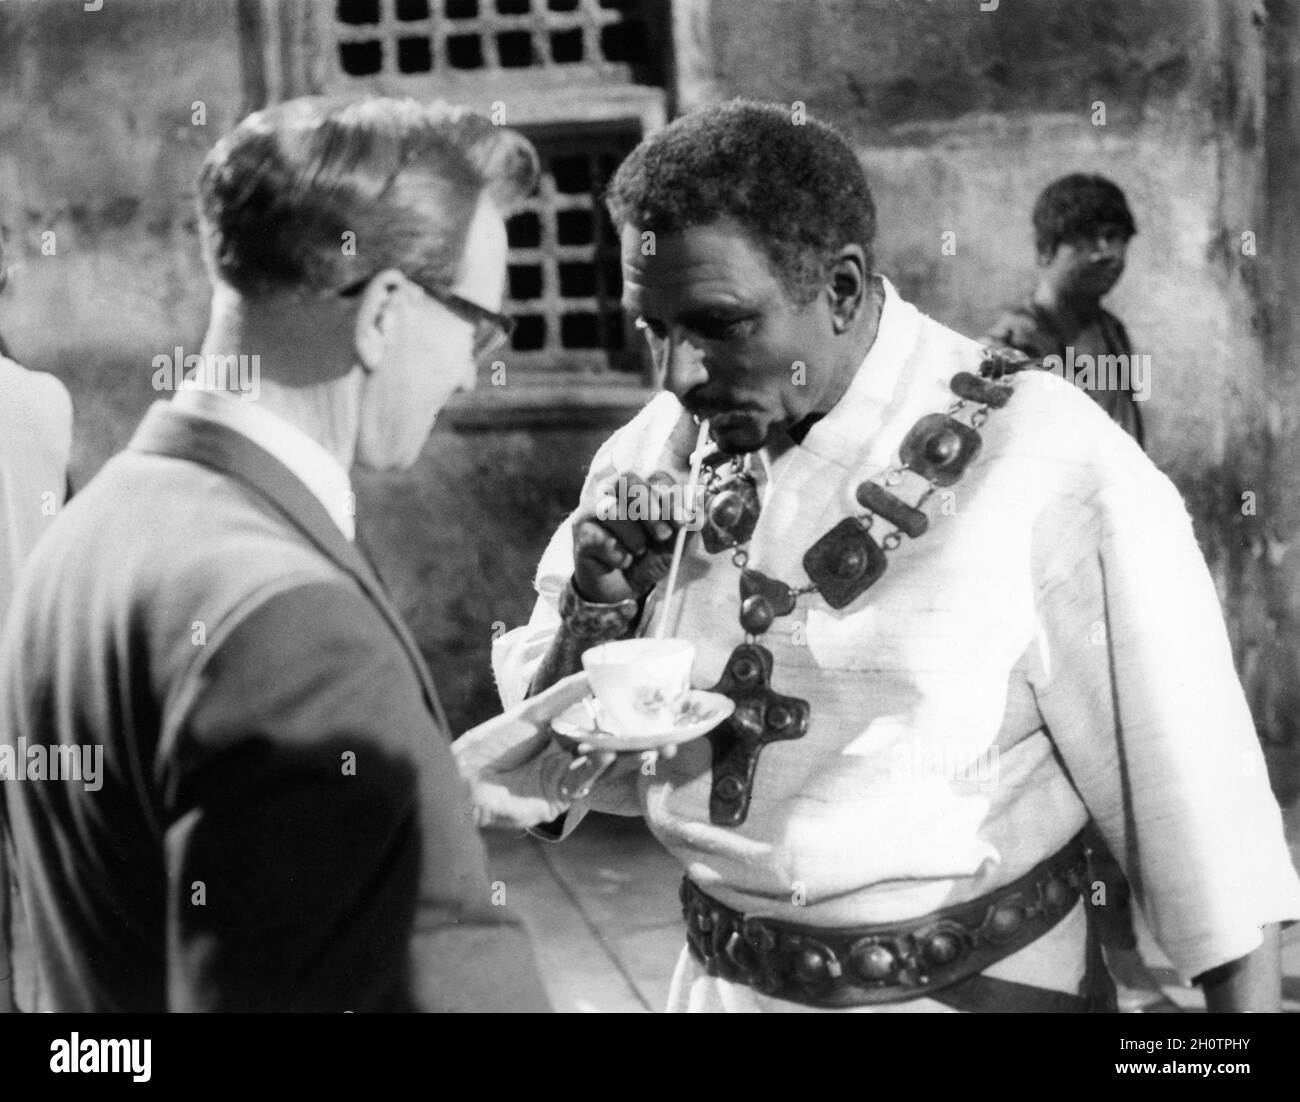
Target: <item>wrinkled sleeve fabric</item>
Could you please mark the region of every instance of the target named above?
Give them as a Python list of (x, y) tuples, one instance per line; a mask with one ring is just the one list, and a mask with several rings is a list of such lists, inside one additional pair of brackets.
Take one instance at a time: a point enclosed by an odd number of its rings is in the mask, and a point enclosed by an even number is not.
[[(539, 596), (528, 624), (502, 636), (493, 646), (493, 663), (503, 707), (510, 710), (526, 698), (533, 677), (561, 624), (558, 605), (560, 591), (573, 573), (572, 532), (568, 519), (555, 532), (539, 565), (534, 583)], [(641, 816), (637, 784), (639, 757), (624, 754), (625, 760), (616, 761), (599, 779), (585, 799), (575, 802), (560, 821), (531, 831), (535, 836), (551, 842), (568, 837), (591, 810), (626, 816)], [(572, 757), (568, 751), (552, 743), (543, 753), (545, 761), (537, 764), (542, 775), (550, 779), (546, 797), (559, 799), (558, 785)], [(584, 502), (605, 474), (590, 477), (582, 495)]]
[[(493, 643), (492, 662), (500, 698), (505, 709), (517, 706), (526, 698), (533, 678), (560, 626), (559, 602), (561, 591), (573, 572), (571, 517), (565, 519), (552, 536), (538, 566), (534, 580), (537, 598), (528, 623), (504, 634)], [(584, 501), (589, 492), (584, 488)]]
[[(534, 582), (538, 597), (528, 624), (507, 633), (493, 644), (492, 661), (501, 701), (508, 710), (526, 698), (531, 681), (560, 626), (559, 601), (561, 591), (573, 573), (571, 513), (553, 535), (539, 563)], [(670, 395), (661, 395), (650, 403), (631, 423), (609, 438), (596, 453), (585, 480), (576, 513), (594, 504), (603, 483), (630, 469), (646, 476), (654, 471), (654, 458), (672, 434), (679, 434), (691, 425), (680, 423), (680, 409)], [(564, 821), (562, 832), (537, 832), (551, 840), (569, 835), (590, 809), (629, 817), (642, 815), (638, 794), (639, 758), (627, 754), (601, 777), (588, 798), (573, 805)], [(557, 749), (553, 753), (568, 753)]]
[(171, 1010), (291, 1011), (496, 1010), (549, 1009), (525, 933), (504, 906), (494, 906), (481, 840), (472, 825), (467, 787), (455, 767), (449, 742), (429, 712), (409, 656), (368, 598), (345, 581), (302, 585), (271, 597), (211, 640), (162, 755), (168, 907), (168, 1000)]
[(1121, 863), (1161, 945), (1185, 980), (1257, 949), (1264, 924), (1300, 918), (1300, 891), (1250, 714), (1237, 678), (1217, 596), (1179, 493), (1153, 466), (1124, 466), (1127, 481), (1113, 478), (1075, 511), (1076, 521), (1050, 536), (1058, 552), (1042, 576), (1038, 594), (1039, 634), (1034, 688), (1051, 737), (1108, 846)]
[(594, 505), (603, 484), (629, 470), (646, 477), (662, 466), (665, 446), (691, 447), (695, 429), (672, 396), (664, 392), (651, 401), (632, 421), (608, 438), (595, 453), (584, 482), (577, 507), (553, 534), (535, 572), (534, 585), (538, 598), (528, 624), (504, 634), (493, 643), (492, 663), (502, 703), (508, 710), (526, 698), (531, 681), (560, 625), (558, 605), (562, 589), (573, 573), (572, 516)]

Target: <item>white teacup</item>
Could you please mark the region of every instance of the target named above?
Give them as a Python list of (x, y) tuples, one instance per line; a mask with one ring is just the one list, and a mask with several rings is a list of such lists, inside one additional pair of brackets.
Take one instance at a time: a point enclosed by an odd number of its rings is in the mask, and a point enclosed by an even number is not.
[(690, 677), (695, 651), (694, 645), (686, 640), (643, 638), (617, 641), (596, 646), (583, 653), (582, 662), (592, 690), (601, 709), (621, 734), (632, 735), (658, 734), (672, 729), (690, 690)]

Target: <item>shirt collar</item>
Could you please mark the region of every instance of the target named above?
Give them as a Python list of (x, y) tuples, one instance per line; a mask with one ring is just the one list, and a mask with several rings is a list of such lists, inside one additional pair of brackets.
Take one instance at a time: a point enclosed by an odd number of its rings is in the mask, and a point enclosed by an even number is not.
[(349, 542), (355, 539), (355, 499), (347, 471), (324, 447), (290, 422), (255, 403), (228, 394), (196, 388), (178, 390), (172, 401), (174, 407), (185, 413), (213, 421), (241, 434), (285, 465), (314, 494)]

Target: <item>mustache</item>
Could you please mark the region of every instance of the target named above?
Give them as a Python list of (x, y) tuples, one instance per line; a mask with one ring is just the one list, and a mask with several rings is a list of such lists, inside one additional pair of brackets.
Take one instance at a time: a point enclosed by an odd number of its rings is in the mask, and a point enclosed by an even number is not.
[(740, 412), (756, 412), (761, 409), (757, 404), (741, 400), (728, 400), (724, 398), (709, 398), (689, 394), (681, 400), (682, 406), (695, 417), (706, 418)]

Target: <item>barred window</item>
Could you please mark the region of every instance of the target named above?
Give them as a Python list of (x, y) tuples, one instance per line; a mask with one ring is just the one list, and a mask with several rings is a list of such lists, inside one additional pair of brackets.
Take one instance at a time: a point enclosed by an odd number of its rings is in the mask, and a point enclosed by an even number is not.
[(449, 71), (540, 69), (577, 66), (600, 70), (624, 70), (649, 62), (647, 28), (637, 0), (338, 0), (336, 22), (338, 65), (345, 74), (360, 77), (383, 73), (414, 74)]
[(518, 319), (510, 358), (524, 370), (557, 370), (567, 373), (594, 374), (608, 370), (635, 374), (642, 369), (638, 346), (630, 338), (620, 302), (622, 290), (618, 242), (601, 198), (609, 178), (640, 137), (639, 132), (618, 130), (534, 138), (543, 168), (537, 193), (508, 221), (509, 259), (508, 309)]
[(509, 266), (505, 308), (518, 320), (510, 348), (500, 352), (509, 385), (482, 385), (448, 407), (454, 423), (483, 427), (618, 419), (643, 402), (655, 379), (646, 349), (622, 312), (619, 245), (602, 203), (604, 190), (618, 164), (644, 135), (665, 123), (668, 111), (673, 9), (670, 0), (325, 0), (236, 0), (243, 51), (244, 111), (296, 95), (372, 93), (461, 103), (525, 133), (538, 149), (542, 170), (538, 188), (508, 222)]

